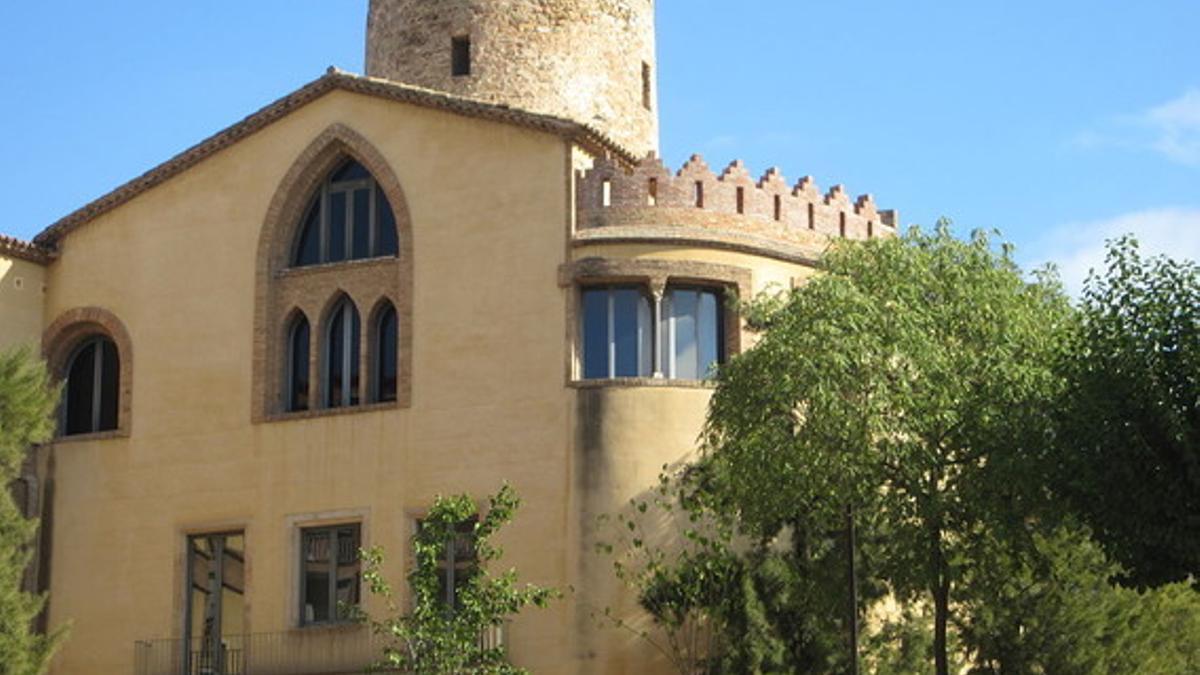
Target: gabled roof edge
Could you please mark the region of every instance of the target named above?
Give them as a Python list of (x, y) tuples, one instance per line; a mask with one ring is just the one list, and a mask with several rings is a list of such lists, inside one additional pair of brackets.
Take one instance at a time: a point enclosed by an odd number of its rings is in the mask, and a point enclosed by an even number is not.
[(555, 134), (578, 144), (597, 155), (608, 155), (627, 165), (632, 165), (637, 159), (631, 152), (594, 128), (574, 121), (381, 79), (357, 75), (331, 68), (324, 75), (180, 153), (53, 223), (37, 235), (29, 246), (48, 256), (61, 238), (74, 229), (121, 205), (262, 129), (333, 90), (343, 90), (484, 119), (507, 123)]
[(5, 235), (0, 234), (0, 256), (4, 256), (19, 259), (38, 264), (44, 265), (51, 261), (52, 252), (40, 245)]

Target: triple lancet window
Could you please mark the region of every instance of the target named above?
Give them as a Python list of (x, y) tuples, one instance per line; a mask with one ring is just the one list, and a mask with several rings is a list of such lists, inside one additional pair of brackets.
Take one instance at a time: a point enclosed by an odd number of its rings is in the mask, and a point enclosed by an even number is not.
[[(395, 307), (386, 300), (380, 304), (368, 328), (369, 353), (365, 360), (362, 353), (362, 321), (354, 302), (344, 295), (333, 307), (320, 333), (322, 345), (318, 367), (320, 408), (333, 409), (360, 405), (363, 399), (362, 372), (369, 373), (366, 396), (369, 403), (384, 403), (397, 401), (399, 360), (398, 347), (398, 316)], [(298, 312), (289, 325), (286, 335), (286, 357), (283, 404), (288, 412), (308, 411), (310, 398), (310, 357), (312, 346), (312, 331), (306, 317)]]
[(118, 429), (118, 402), (120, 383), (120, 369), (118, 351), (113, 341), (105, 336), (95, 336), (87, 339), (78, 346), (68, 362), (62, 421), (62, 431), (64, 435), (80, 435)]
[(652, 297), (642, 286), (618, 286), (584, 287), (582, 294), (583, 379), (598, 379), (633, 377), (696, 380), (709, 378), (725, 358), (724, 322), (720, 290), (706, 288), (670, 285), (659, 299)]

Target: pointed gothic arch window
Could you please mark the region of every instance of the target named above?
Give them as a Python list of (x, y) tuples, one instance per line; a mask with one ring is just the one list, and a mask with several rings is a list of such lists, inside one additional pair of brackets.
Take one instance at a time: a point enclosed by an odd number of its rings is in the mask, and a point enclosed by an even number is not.
[(120, 363), (117, 348), (114, 342), (106, 336), (98, 335), (87, 338), (75, 348), (67, 363), (62, 425), (64, 435), (87, 434), (118, 429), (118, 400), (120, 389)]
[(349, 297), (342, 297), (329, 314), (324, 333), (324, 404), (327, 409), (359, 405), (361, 323), (358, 311)]
[(311, 335), (309, 322), (303, 313), (298, 312), (289, 326), (287, 341), (287, 360), (285, 374), (286, 379), (284, 384), (286, 411), (303, 411), (309, 408), (309, 362)]
[(292, 265), (298, 267), (378, 257), (397, 257), (399, 248), (394, 212), (385, 194), (369, 171), (360, 163), (351, 159), (340, 164), (333, 170), (311, 198), (302, 220), (293, 250)]
[(372, 327), (372, 347), (373, 357), (371, 366), (372, 372), (371, 397), (373, 403), (392, 402), (397, 400), (398, 367), (398, 316), (394, 306), (386, 300), (376, 312)]

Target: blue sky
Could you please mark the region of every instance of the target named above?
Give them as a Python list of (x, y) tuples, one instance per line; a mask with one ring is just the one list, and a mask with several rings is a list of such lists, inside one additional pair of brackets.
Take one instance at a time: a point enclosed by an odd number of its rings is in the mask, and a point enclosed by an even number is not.
[[(871, 191), (883, 208), (899, 208), (904, 223), (932, 224), (941, 214), (953, 218), (960, 229), (999, 228), (1027, 265), (1056, 260), (1071, 286), (1101, 257), (1103, 240), (1127, 230), (1138, 233), (1149, 248), (1200, 259), (1200, 3), (1193, 0), (1067, 0), (768, 2), (658, 0), (660, 86), (663, 156), (675, 168), (696, 151), (717, 168), (739, 157), (757, 174), (777, 164), (791, 181), (811, 173), (823, 189), (842, 182), (853, 195)], [(202, 2), (112, 0), (105, 2), (4, 3), (0, 8), (0, 83), (3, 89), (0, 183), (8, 197), (0, 231), (28, 239), (50, 222), (314, 78), (330, 64), (361, 73), (366, 0), (206, 0)]]

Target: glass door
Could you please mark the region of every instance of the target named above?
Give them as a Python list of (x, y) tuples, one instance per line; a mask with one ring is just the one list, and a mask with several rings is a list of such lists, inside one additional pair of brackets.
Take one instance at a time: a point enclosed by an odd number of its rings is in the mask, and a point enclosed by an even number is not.
[(188, 538), (187, 557), (187, 602), (184, 649), (185, 675), (242, 675), (244, 654), (241, 642), (244, 635), (244, 534), (237, 532), (192, 536)]

